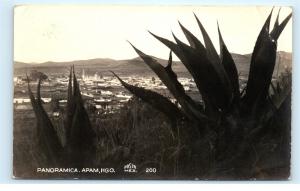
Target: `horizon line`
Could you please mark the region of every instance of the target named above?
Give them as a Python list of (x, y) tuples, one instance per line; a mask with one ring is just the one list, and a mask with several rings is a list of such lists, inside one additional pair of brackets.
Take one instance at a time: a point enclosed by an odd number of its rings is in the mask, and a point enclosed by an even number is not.
[[(94, 60), (99, 59), (107, 59), (117, 61), (131, 60), (141, 58), (138, 56), (131, 58), (118, 59), (106, 57), (99, 57), (93, 58), (81, 59), (73, 60), (59, 61), (47, 60), (49, 61), (38, 62), (32, 61), (34, 62), (28, 62), (16, 60), (13, 60), (14, 64), (17, 62), (27, 64), (37, 65), (44, 64), (49, 62), (58, 63), (64, 63), (80, 61)], [(246, 55), (250, 55), (253, 53), (248, 53), (244, 54), (232, 52), (230, 53), (231, 55), (233, 54), (245, 56)], [(293, 52), (281, 50), (278, 50), (277, 53), (280, 52), (290, 53), (292, 54)], [(148, 55), (154, 58), (163, 60), (167, 60), (168, 59), (161, 58), (154, 56)], [(181, 62), (182, 61), (178, 59), (178, 60), (173, 59), (173, 61), (177, 62)]]

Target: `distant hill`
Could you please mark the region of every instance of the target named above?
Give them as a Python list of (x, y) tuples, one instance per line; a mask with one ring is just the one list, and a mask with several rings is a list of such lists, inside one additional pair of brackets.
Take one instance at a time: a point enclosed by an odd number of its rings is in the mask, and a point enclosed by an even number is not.
[(27, 67), (31, 67), (34, 65), (22, 62), (15, 61), (14, 63), (14, 67), (15, 69)]
[[(80, 60), (65, 62), (47, 62), (36, 64), (31, 63), (15, 62), (14, 65), (16, 75), (24, 73), (26, 71), (34, 69), (47, 73), (63, 73), (67, 71), (70, 66), (75, 65), (76, 69), (80, 70), (84, 68), (86, 72), (92, 74), (96, 72), (106, 73), (111, 70), (121, 73), (128, 74), (140, 74), (142, 75), (153, 74), (150, 68), (143, 62), (141, 58), (137, 57), (137, 58), (125, 60), (117, 60), (105, 58), (101, 58), (85, 60)], [(251, 54), (242, 55), (240, 54), (232, 53), (232, 56), (236, 64), (238, 70), (241, 75), (248, 75), (250, 64)], [(283, 71), (285, 67), (292, 67), (292, 54), (287, 52), (279, 51), (277, 55), (275, 70), (274, 74), (278, 73), (277, 72), (277, 66), (279, 63), (279, 72)], [(179, 61), (175, 61), (172, 66), (173, 70), (180, 75), (189, 75), (187, 71), (183, 65)], [(168, 61), (160, 58), (156, 58), (161, 64), (166, 65)]]

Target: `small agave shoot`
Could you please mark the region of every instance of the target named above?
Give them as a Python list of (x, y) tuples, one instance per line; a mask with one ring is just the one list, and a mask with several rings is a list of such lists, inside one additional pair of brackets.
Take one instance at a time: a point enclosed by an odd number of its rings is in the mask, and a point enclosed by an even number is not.
[[(188, 175), (191, 177), (210, 178), (214, 179), (219, 178), (225, 179), (238, 178), (285, 178), (289, 176), (290, 153), (290, 116), (282, 117), (290, 108), (291, 84), (290, 76), (284, 83), (275, 85), (271, 82), (276, 59), (277, 41), (281, 33), (293, 14), (288, 15), (279, 25), (279, 12), (273, 28), (270, 32), (270, 22), (272, 14), (272, 10), (260, 32), (253, 50), (247, 84), (245, 89), (240, 93), (238, 72), (234, 61), (224, 42), (218, 26), (220, 49), (220, 56), (216, 51), (207, 32), (195, 14), (195, 17), (204, 38), (204, 45), (187, 29), (180, 22), (179, 24), (190, 45), (185, 44), (174, 35), (175, 43), (150, 32), (153, 36), (171, 50), (168, 64), (165, 68), (156, 60), (132, 45), (135, 51), (160, 79), (180, 105), (180, 108), (167, 98), (153, 91), (131, 85), (125, 82), (119, 77), (113, 73), (127, 90), (166, 115), (172, 125), (172, 131), (182, 146), (186, 146), (187, 150), (178, 155), (179, 167), (180, 174)], [(186, 94), (175, 73), (172, 69), (172, 53), (176, 54), (193, 78), (201, 95), (203, 103), (198, 100), (194, 100)], [(284, 120), (278, 124), (278, 118)]]
[[(28, 86), (28, 92), (37, 121), (35, 136), (37, 141), (34, 144), (33, 152), (38, 153), (32, 158), (36, 159), (35, 167), (50, 168), (56, 167), (67, 168), (77, 168), (79, 171), (83, 168), (112, 167), (119, 168), (125, 162), (129, 162), (129, 155), (132, 155), (133, 150), (132, 131), (131, 124), (127, 125), (128, 129), (120, 128), (125, 123), (119, 124), (119, 120), (110, 122), (106, 128), (105, 123), (100, 122), (94, 123), (90, 120), (88, 110), (85, 109), (83, 100), (73, 66), (70, 70), (67, 94), (67, 104), (65, 108), (59, 108), (59, 118), (63, 121), (62, 125), (58, 125), (47, 113), (44, 109), (40, 91), (43, 79), (39, 78), (35, 97), (31, 89), (29, 78), (27, 76)], [(68, 173), (59, 177), (69, 177), (71, 176), (78, 177), (77, 173), (72, 174)], [(85, 173), (80, 175), (80, 177), (87, 176), (87, 177), (94, 176), (94, 174)], [(45, 175), (45, 177), (57, 177), (57, 173), (52, 175)], [(128, 117), (124, 111), (125, 115), (118, 116), (122, 121), (121, 117)], [(103, 174), (107, 177), (110, 174)]]
[[(94, 163), (96, 151), (96, 147), (94, 142), (96, 138), (96, 135), (89, 119), (87, 112), (84, 107), (78, 83), (74, 73), (74, 69), (72, 66), (70, 73), (68, 89), (67, 105), (65, 109), (67, 113), (64, 120), (65, 135), (59, 136), (58, 131), (55, 130), (55, 127), (43, 107), (40, 92), (42, 79), (39, 79), (37, 89), (37, 97), (35, 98), (31, 90), (28, 77), (28, 91), (32, 106), (37, 119), (37, 130), (36, 134), (37, 140), (37, 144), (39, 152), (43, 157), (40, 157), (37, 164), (42, 167), (73, 167), (81, 168)], [(66, 145), (64, 145), (59, 137), (63, 137), (65, 138)]]

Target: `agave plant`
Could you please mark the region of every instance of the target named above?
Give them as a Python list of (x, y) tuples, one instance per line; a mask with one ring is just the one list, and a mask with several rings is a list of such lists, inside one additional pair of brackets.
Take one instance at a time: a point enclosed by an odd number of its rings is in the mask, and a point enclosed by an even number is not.
[[(228, 172), (237, 177), (256, 177), (257, 171), (251, 169), (258, 165), (253, 158), (253, 148), (265, 139), (265, 135), (269, 133), (268, 129), (273, 125), (272, 120), (290, 94), (291, 88), (284, 88), (284, 93), (280, 92), (280, 96), (270, 96), (270, 87), (276, 59), (277, 41), (281, 33), (293, 14), (288, 15), (279, 25), (279, 12), (272, 30), (270, 30), (270, 22), (273, 9), (265, 22), (259, 34), (252, 54), (247, 84), (245, 90), (240, 92), (238, 72), (234, 61), (222, 37), (219, 27), (218, 28), (220, 47), (220, 56), (217, 52), (211, 40), (204, 27), (196, 15), (196, 20), (203, 36), (204, 44), (179, 22), (181, 28), (189, 44), (185, 44), (173, 34), (174, 42), (151, 33), (150, 34), (170, 49), (169, 64), (165, 67), (152, 57), (146, 54), (131, 44), (134, 49), (148, 67), (157, 75), (177, 101), (180, 107), (173, 103), (166, 97), (153, 91), (131, 85), (125, 82), (114, 73), (124, 87), (132, 93), (166, 115), (172, 125), (175, 134), (179, 128), (183, 132), (192, 129), (185, 138), (194, 152), (198, 152), (204, 147), (209, 147), (209, 152), (199, 154), (213, 156), (212, 158), (196, 159), (198, 163), (207, 164), (204, 160), (213, 160), (211, 168), (198, 174), (206, 175), (218, 172), (221, 177), (221, 171)], [(203, 100), (193, 100), (185, 91), (176, 74), (172, 69), (172, 52), (176, 55), (192, 76)], [(194, 147), (202, 139), (207, 139), (202, 146)], [(205, 164), (200, 167), (205, 170)], [(275, 95), (279, 91), (274, 91)], [(183, 123), (188, 125), (179, 125)]]
[(37, 143), (40, 153), (45, 156), (40, 161), (41, 164), (52, 167), (64, 167), (68, 166), (73, 167), (81, 167), (87, 163), (91, 163), (95, 158), (96, 147), (94, 142), (96, 137), (96, 135), (92, 126), (86, 110), (85, 110), (78, 83), (74, 71), (74, 67), (71, 67), (69, 79), (68, 94), (66, 110), (67, 114), (65, 120), (65, 124), (63, 128), (65, 128), (66, 132), (64, 136), (66, 140), (66, 145), (63, 144), (59, 138), (58, 132), (52, 122), (50, 118), (43, 107), (40, 92), (42, 80), (40, 77), (37, 88), (37, 97), (35, 98), (31, 90), (28, 77), (28, 91), (32, 106), (37, 119)]

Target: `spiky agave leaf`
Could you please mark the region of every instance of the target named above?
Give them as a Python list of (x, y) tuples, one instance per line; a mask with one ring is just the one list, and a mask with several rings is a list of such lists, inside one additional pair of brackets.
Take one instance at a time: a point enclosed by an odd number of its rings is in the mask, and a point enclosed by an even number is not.
[[(205, 45), (207, 51), (207, 55), (209, 59), (212, 63), (214, 66), (215, 64), (217, 69), (218, 68), (217, 64), (220, 64), (220, 60), (216, 50), (209, 36), (204, 27), (194, 12), (194, 15), (195, 17), (202, 34)], [(221, 71), (221, 68), (220, 69)]]
[[(176, 124), (178, 120), (182, 119), (184, 117), (183, 116), (182, 112), (178, 109), (176, 105), (172, 103), (169, 99), (153, 91), (131, 85), (125, 82), (117, 75), (113, 72), (111, 71), (115, 77), (117, 77), (121, 84), (128, 90), (133, 94), (140, 98), (144, 101), (146, 102), (156, 109), (164, 114), (169, 118), (171, 122)], [(176, 132), (176, 129), (173, 129), (174, 133)]]
[(27, 76), (28, 84), (28, 91), (32, 106), (37, 119), (37, 127), (38, 145), (41, 150), (45, 155), (48, 160), (48, 164), (46, 164), (51, 166), (55, 165), (59, 165), (62, 149), (59, 139), (49, 117), (48, 116), (41, 103), (40, 91), (40, 87), (41, 79), (39, 79), (37, 91), (38, 97), (38, 99), (36, 100), (31, 90), (28, 77)]
[(67, 141), (70, 137), (70, 129), (71, 131), (73, 117), (75, 112), (74, 109), (74, 104), (73, 81), (73, 74), (74, 66), (73, 66), (69, 68), (71, 69), (70, 70), (68, 86), (67, 103), (66, 110), (67, 112), (67, 116), (65, 124), (66, 126), (66, 135)]
[[(247, 107), (253, 107), (256, 101), (260, 100), (259, 96), (264, 97), (262, 91), (266, 91), (266, 87), (264, 87), (267, 81), (265, 73), (266, 72), (268, 73), (273, 72), (274, 65), (272, 69), (273, 62), (275, 63), (276, 46), (274, 42), (273, 44), (269, 35), (269, 29), (271, 17), (273, 9), (272, 10), (265, 22), (260, 32), (258, 37), (252, 54), (249, 73), (244, 99)], [(266, 63), (261, 63), (264, 58)], [(267, 45), (272, 46), (266, 48)], [(266, 53), (262, 52), (263, 49)], [(261, 52), (260, 56), (257, 55)]]
[[(95, 133), (92, 127), (86, 110), (84, 107), (84, 105), (80, 90), (78, 82), (75, 74), (73, 72), (74, 84), (74, 98), (73, 98), (75, 102), (75, 113), (73, 119), (73, 123), (72, 128), (71, 130), (73, 135), (74, 131), (74, 119), (77, 120), (82, 121), (84, 125), (80, 128), (82, 128), (82, 132), (88, 136), (83, 140), (92, 141), (89, 139), (94, 138), (95, 134)], [(76, 118), (76, 111), (78, 115)], [(83, 117), (82, 118), (82, 119), (79, 118)]]
[(291, 17), (291, 13), (278, 27), (275, 23), (275, 27), (270, 35), (269, 30), (270, 22), (272, 14), (272, 10), (264, 24), (257, 39), (253, 52), (251, 59), (250, 69), (249, 74), (246, 91), (244, 98), (246, 106), (251, 106), (251, 108), (256, 107), (262, 103), (266, 99), (271, 81), (274, 69), (276, 57), (277, 45), (277, 40), (281, 32), (286, 25), (288, 21)]
[(206, 118), (206, 117), (201, 111), (203, 110), (200, 105), (195, 102), (186, 94), (182, 85), (182, 84), (178, 81), (177, 76), (173, 71), (171, 66), (172, 64), (172, 52), (170, 52), (168, 64), (168, 66), (164, 67), (156, 60), (150, 56), (144, 53), (131, 44), (131, 45), (137, 53), (144, 61), (156, 74), (166, 86), (179, 103), (181, 105), (182, 109), (186, 116), (193, 120), (202, 120)]
[(281, 24), (279, 24), (279, 13), (281, 12), (278, 12), (278, 13), (274, 27), (270, 34), (275, 41), (278, 39), (281, 33), (285, 27), (292, 16), (292, 13), (291, 13), (283, 20)]
[[(179, 59), (180, 59), (182, 63), (186, 68), (192, 76), (198, 89), (202, 96), (203, 101), (205, 104), (205, 109), (207, 112), (208, 110), (210, 114), (211, 112), (216, 110), (216, 106), (213, 104), (211, 102), (208, 95), (206, 95), (206, 93), (203, 89), (199, 79), (200, 75), (196, 72), (195, 67), (195, 66), (190, 64), (190, 63), (183, 51), (177, 44), (167, 39), (161, 37), (154, 34), (149, 31), (149, 33), (162, 43), (167, 46), (170, 50), (174, 52)], [(202, 50), (205, 51), (205, 50), (206, 49)], [(192, 41), (195, 42), (197, 41)]]
[(229, 106), (232, 99), (232, 89), (230, 86), (228, 77), (227, 77), (223, 67), (221, 64), (212, 63), (208, 57), (207, 51), (200, 41), (185, 28), (180, 24), (183, 31), (191, 45), (189, 46), (182, 42), (173, 34), (176, 44), (168, 40), (158, 36), (151, 33), (154, 37), (160, 41), (168, 47), (175, 53), (185, 66), (191, 75), (192, 75), (204, 101), (206, 110), (214, 111), (218, 111), (218, 109), (227, 110)]
[(37, 100), (38, 104), (42, 104), (41, 95), (40, 91), (42, 80), (40, 77), (38, 82), (37, 89)]
[(232, 87), (229, 85), (231, 85), (230, 80), (226, 72), (224, 67), (221, 63), (221, 61), (213, 44), (209, 36), (204, 27), (194, 12), (194, 15), (195, 17), (202, 34), (205, 45), (207, 56), (215, 70), (221, 80), (221, 82), (228, 93), (231, 91), (232, 91)]
[[(253, 106), (255, 102), (264, 97), (262, 91), (266, 91), (266, 78), (265, 72), (269, 73), (273, 72), (274, 66), (272, 68), (273, 62), (275, 65), (276, 49), (276, 44), (272, 42), (269, 33), (270, 22), (273, 9), (272, 10), (265, 22), (260, 32), (258, 37), (252, 54), (249, 73), (248, 80), (245, 92), (244, 98), (247, 106)], [(265, 54), (263, 50), (267, 52)]]
[(182, 51), (186, 58), (188, 62), (188, 64), (192, 69), (191, 73), (194, 78), (195, 82), (197, 81), (199, 88), (200, 93), (204, 96), (204, 101), (208, 102), (207, 105), (212, 105), (214, 110), (218, 111), (220, 109), (224, 110), (228, 110), (230, 104), (231, 98), (231, 90), (228, 85), (225, 85), (229, 82), (223, 78), (224, 76), (219, 74), (219, 73), (212, 64), (208, 58), (205, 52), (193, 48), (187, 45), (181, 41), (174, 35), (173, 35), (178, 46)]
[(203, 100), (204, 101), (206, 110), (208, 109), (208, 106), (210, 106), (209, 99), (202, 87), (200, 83), (199, 76), (195, 69), (194, 68), (190, 63), (183, 51), (177, 44), (169, 40), (158, 36), (150, 32), (149, 33), (173, 51), (187, 69), (194, 79), (195, 82), (198, 89), (202, 96)]
[(156, 35), (149, 31), (150, 34), (166, 46), (173, 52), (176, 54), (176, 55), (181, 61), (190, 73), (193, 75), (192, 73), (193, 71), (189, 64), (188, 63), (188, 62), (184, 54), (180, 48), (177, 44), (169, 40)]
[[(197, 50), (203, 55), (207, 52), (206, 49), (200, 41), (188, 30), (179, 22), (178, 22), (183, 32), (192, 48), (196, 49)], [(217, 110), (215, 106), (212, 105), (210, 99), (209, 101), (209, 96), (206, 96), (204, 92), (202, 90), (202, 97), (204, 101), (206, 108), (206, 110), (210, 111)], [(228, 86), (229, 90), (230, 92), (232, 88)], [(229, 81), (226, 78), (222, 81)], [(200, 91), (200, 85), (197, 86)], [(219, 64), (215, 65), (218, 67), (219, 67)], [(193, 70), (192, 68), (191, 70)], [(199, 81), (198, 83), (200, 83)]]
[[(30, 85), (30, 81), (26, 73), (27, 85), (28, 94), (31, 102), (32, 107), (37, 119), (39, 119), (41, 118), (37, 116), (41, 113), (38, 112), (38, 105), (36, 100), (32, 92)], [(37, 120), (37, 135), (39, 135), (40, 131), (40, 120)]]
[(203, 49), (204, 52), (205, 48), (201, 42), (188, 30), (178, 21), (178, 23), (182, 30), (185, 36), (189, 43), (192, 48), (201, 49)]
[(96, 135), (93, 129), (88, 115), (84, 107), (84, 104), (82, 99), (78, 82), (73, 68), (73, 92), (74, 108), (72, 112), (74, 113), (72, 120), (68, 122), (71, 123), (70, 134), (67, 144), (70, 154), (70, 160), (72, 164), (78, 167), (84, 166), (87, 161), (92, 160), (95, 153), (96, 149), (94, 142), (96, 137)]
[(226, 44), (225, 44), (222, 36), (220, 30), (219, 26), (218, 24), (218, 29), (220, 48), (220, 54), (221, 64), (223, 65), (228, 77), (230, 82), (231, 82), (231, 86), (233, 90), (233, 101), (236, 103), (234, 104), (238, 104), (240, 97), (239, 87), (239, 83), (238, 72), (234, 61), (230, 53), (227, 48)]
[(275, 33), (273, 32), (274, 30), (275, 29), (279, 27), (279, 16), (281, 9), (282, 8), (279, 8), (276, 19), (274, 25), (273, 29), (271, 33)]

